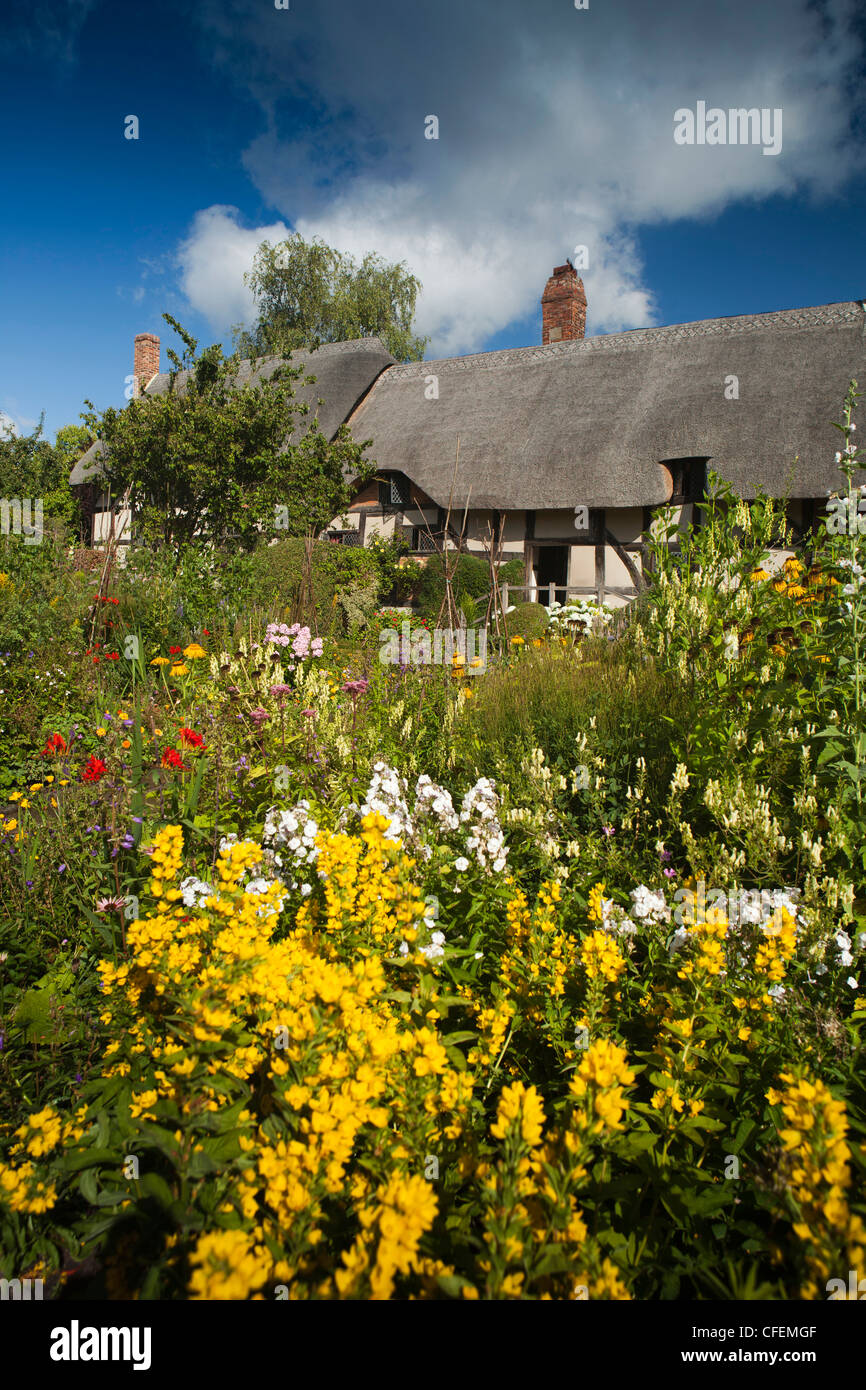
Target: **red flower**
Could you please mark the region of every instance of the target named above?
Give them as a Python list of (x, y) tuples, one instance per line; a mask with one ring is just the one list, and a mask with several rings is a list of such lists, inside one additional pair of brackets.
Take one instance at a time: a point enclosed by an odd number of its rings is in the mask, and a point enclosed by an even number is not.
[(179, 769), (185, 769), (180, 753), (176, 750), (172, 748), (168, 748), (163, 751), (161, 762), (161, 766), (165, 768), (169, 767)]
[(170, 646), (169, 651), (169, 655), (174, 655), (181, 654), (183, 649), (179, 646)]
[(59, 752), (65, 752), (67, 748), (66, 741), (60, 733), (56, 733), (48, 738), (45, 748), (42, 751), (42, 756), (51, 756)]
[(98, 664), (100, 660), (100, 656), (94, 656), (92, 659), (93, 664)]
[(181, 728), (179, 731), (182, 743), (193, 748), (202, 749), (206, 746), (202, 735), (188, 728)]
[(107, 766), (105, 762), (94, 755), (91, 755), (82, 773), (82, 779), (86, 782), (96, 782), (101, 780), (107, 770)]
[(112, 652), (110, 653), (106, 653), (106, 659), (111, 660), (119, 660), (119, 652)]
[(212, 635), (211, 634), (208, 629), (203, 629), (203, 635), (208, 636)]

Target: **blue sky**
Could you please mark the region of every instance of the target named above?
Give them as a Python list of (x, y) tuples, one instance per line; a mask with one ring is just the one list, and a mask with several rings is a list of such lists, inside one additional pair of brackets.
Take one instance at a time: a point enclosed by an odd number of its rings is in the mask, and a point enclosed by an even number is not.
[[(863, 34), (849, 0), (736, 0), (648, 4), (646, 0), (594, 0), (580, 13), (566, 0), (437, 0), (436, 6), (407, 6), (403, 0), (292, 0), (288, 12), (265, 0), (157, 0), (142, 11), (97, 0), (71, 0), (44, 13), (29, 0), (5, 0), (0, 23), (0, 95), (4, 188), (0, 282), (0, 411), (25, 430), (44, 412), (47, 435), (77, 418), (87, 396), (99, 407), (122, 404), (135, 333), (151, 331), (172, 342), (161, 313), (175, 314), (201, 341), (231, 343), (231, 326), (252, 312), (242, 278), (258, 243), (296, 228), (359, 256), (369, 249), (408, 263), (424, 284), (417, 326), (432, 337), (428, 357), (540, 342), (540, 295), (551, 269), (579, 244), (588, 245), (588, 334), (865, 297)], [(757, 147), (676, 146), (673, 112), (701, 101), (710, 106), (782, 109), (782, 153), (768, 157)], [(424, 140), (425, 116), (440, 118), (439, 141)], [(124, 140), (124, 117), (138, 115), (140, 139)]]

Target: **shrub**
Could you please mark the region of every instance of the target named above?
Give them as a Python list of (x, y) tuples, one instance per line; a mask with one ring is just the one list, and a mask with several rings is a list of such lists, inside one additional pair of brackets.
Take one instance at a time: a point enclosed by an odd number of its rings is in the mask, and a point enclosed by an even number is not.
[(507, 625), (509, 637), (523, 637), (524, 641), (528, 642), (540, 637), (548, 626), (549, 618), (547, 608), (543, 605), (533, 602), (526, 602), (515, 606), (514, 611), (507, 615)]
[[(452, 592), (459, 608), (464, 596), (475, 600), (483, 596), (490, 590), (490, 574), (486, 560), (470, 555), (461, 555), (455, 564), (452, 582)], [(426, 564), (416, 590), (415, 600), (419, 613), (435, 622), (439, 614), (445, 595), (444, 561), (440, 556), (433, 556)]]

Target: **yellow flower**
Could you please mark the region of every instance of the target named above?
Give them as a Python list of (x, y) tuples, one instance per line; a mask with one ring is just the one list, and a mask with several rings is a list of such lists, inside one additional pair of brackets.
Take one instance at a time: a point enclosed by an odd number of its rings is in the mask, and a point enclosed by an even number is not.
[(515, 635), (510, 639), (511, 645), (516, 646), (521, 646), (525, 644), (525, 640), (523, 636), (519, 635)]
[(519, 1119), (521, 1138), (530, 1147), (536, 1147), (541, 1141), (543, 1123), (545, 1118), (542, 1099), (534, 1086), (527, 1087), (519, 1081), (503, 1088), (498, 1105), (496, 1122), (491, 1126), (491, 1134), (496, 1138), (504, 1140), (514, 1122)]
[(151, 661), (149, 665), (156, 666), (162, 666), (171, 664), (168, 658), (162, 656), (158, 656)]
[(603, 913), (603, 896), (605, 885), (603, 882), (599, 882), (594, 885), (589, 894), (589, 901), (588, 916), (591, 921), (601, 921)]
[(183, 654), (185, 658), (194, 660), (208, 657), (206, 651), (197, 643), (193, 643), (184, 649)]
[(580, 953), (580, 957), (589, 979), (601, 978), (613, 984), (625, 968), (625, 961), (615, 940), (602, 931), (596, 930), (582, 942)]
[(749, 576), (750, 582), (754, 584), (768, 579), (768, 574), (762, 567), (752, 572)]
[(107, 731), (105, 727), (99, 727), (96, 731), (97, 737), (101, 738), (105, 736)]
[(169, 674), (173, 677), (179, 677), (188, 674), (188, 667), (184, 664), (180, 663), (171, 667)]

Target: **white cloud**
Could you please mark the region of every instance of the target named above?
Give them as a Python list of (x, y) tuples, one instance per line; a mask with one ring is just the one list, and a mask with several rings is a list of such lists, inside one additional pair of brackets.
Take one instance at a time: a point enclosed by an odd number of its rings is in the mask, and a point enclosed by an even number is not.
[(35, 430), (39, 422), (19, 413), (12, 404), (8, 410), (0, 407), (0, 437), (8, 437), (12, 435), (29, 435)]
[(235, 323), (246, 322), (253, 318), (254, 303), (252, 295), (243, 282), (244, 272), (250, 268), (257, 246), (265, 239), (276, 241), (285, 238), (289, 231), (285, 223), (281, 222), (247, 230), (238, 224), (239, 209), (224, 205), (215, 205), (197, 213), (189, 234), (178, 251), (182, 290), (192, 305), (219, 331), (224, 332)]
[[(246, 150), (244, 163), (262, 197), (307, 237), (317, 235), (356, 256), (373, 249), (392, 260), (405, 260), (424, 283), (417, 328), (432, 337), (431, 354), (475, 351), (494, 333), (537, 312), (546, 275), (581, 243), (588, 245), (588, 332), (611, 331), (654, 321), (651, 272), (640, 264), (634, 236), (636, 228), (681, 218), (708, 219), (735, 202), (779, 195), (820, 196), (839, 188), (863, 166), (850, 138), (854, 114), (853, 76), (860, 57), (852, 0), (703, 0), (671, 0), (662, 7), (632, 0), (579, 13), (562, 0), (500, 0), (495, 9), (476, 0), (438, 0), (435, 6), (405, 6), (405, 0), (381, 0), (372, 25), (368, 8), (345, 4), (276, 12), (253, 0), (204, 0), (198, 12), (212, 59), (261, 104), (268, 127)], [(253, 309), (241, 279), (259, 241), (285, 236), (285, 223), (244, 230), (234, 209), (216, 206), (199, 213), (181, 252), (183, 289), (192, 303), (223, 331)], [(758, 147), (680, 147), (673, 142), (673, 111), (701, 100), (716, 106), (783, 108), (783, 153), (767, 159)], [(440, 140), (424, 140), (424, 117), (439, 116)]]

